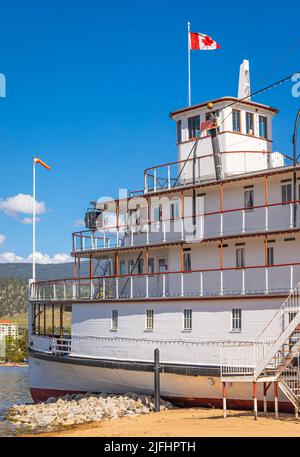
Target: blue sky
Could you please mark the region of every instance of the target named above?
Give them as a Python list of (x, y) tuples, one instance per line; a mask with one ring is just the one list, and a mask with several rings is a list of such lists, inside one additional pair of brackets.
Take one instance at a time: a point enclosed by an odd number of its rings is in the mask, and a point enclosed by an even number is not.
[[(38, 169), (37, 200), (45, 202), (46, 209), (37, 228), (37, 250), (50, 256), (71, 251), (71, 232), (76, 230), (75, 221), (81, 218), (90, 201), (103, 196), (117, 196), (118, 188), (141, 189), (143, 185), (143, 168), (176, 159), (175, 128), (167, 113), (187, 105), (187, 47), (186, 24), (190, 18), (192, 31), (207, 33), (222, 45), (222, 50), (213, 52), (193, 52), (192, 57), (193, 104), (224, 95), (237, 95), (239, 65), (245, 57), (251, 62), (252, 89), (259, 88), (293, 72), (300, 72), (300, 34), (298, 25), (300, 8), (296, 2), (285, 2), (285, 8), (271, 8), (267, 2), (253, 0), (248, 8), (242, 8), (240, 1), (212, 2), (153, 0), (149, 2), (134, 1), (66, 0), (26, 0), (5, 2), (1, 0), (0, 55), (0, 73), (5, 74), (7, 82), (7, 98), (0, 98), (0, 198), (4, 201), (21, 193), (31, 195), (31, 157), (36, 154), (52, 166), (52, 172)], [(256, 100), (278, 107), (281, 111), (274, 125), (274, 149), (286, 153), (291, 153), (292, 126), (300, 100), (291, 96), (292, 83), (288, 83), (260, 96)], [(28, 214), (8, 214), (0, 210), (0, 234), (7, 238), (0, 245), (0, 253), (11, 252), (26, 258), (31, 252), (31, 225), (22, 223)]]

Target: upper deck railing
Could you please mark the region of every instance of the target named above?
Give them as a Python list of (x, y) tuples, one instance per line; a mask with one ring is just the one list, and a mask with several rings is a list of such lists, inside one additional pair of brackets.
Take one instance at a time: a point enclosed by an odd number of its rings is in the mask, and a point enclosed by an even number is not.
[[(73, 249), (74, 253), (143, 246), (183, 241), (185, 242), (216, 238), (240, 234), (248, 234), (261, 232), (276, 231), (300, 227), (299, 200), (284, 203), (279, 202), (253, 206), (249, 208), (237, 208), (220, 211), (207, 212), (193, 216), (179, 216), (172, 219), (163, 217), (160, 221), (152, 220), (140, 221), (131, 225), (130, 223), (103, 227), (94, 232), (87, 230), (73, 233)], [(294, 220), (294, 211), (296, 205), (296, 220)]]
[[(194, 183), (197, 183), (215, 179), (214, 166), (214, 159), (213, 154), (206, 154), (200, 157), (192, 158), (158, 165), (145, 169), (144, 174), (144, 190), (145, 194), (151, 192), (156, 192), (160, 190), (169, 189), (190, 185)], [(222, 151), (221, 155), (230, 154), (239, 154), (244, 156), (252, 154), (260, 154), (265, 155), (269, 153), (266, 151)], [(193, 179), (193, 166), (195, 171), (195, 176)], [(240, 174), (245, 173), (245, 170), (240, 170)]]
[(259, 265), (240, 267), (242, 268), (232, 267), (202, 269), (187, 271), (171, 271), (136, 274), (114, 275), (85, 278), (70, 278), (32, 283), (30, 287), (30, 300), (41, 302), (70, 302), (130, 299), (155, 298), (191, 298), (245, 295), (278, 294), (288, 294), (300, 279), (300, 263), (290, 263), (265, 266)]

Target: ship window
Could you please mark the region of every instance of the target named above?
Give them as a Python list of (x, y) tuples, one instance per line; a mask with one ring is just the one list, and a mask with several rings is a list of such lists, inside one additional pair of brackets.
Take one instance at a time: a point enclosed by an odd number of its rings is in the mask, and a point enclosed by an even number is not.
[[(210, 129), (205, 131), (205, 135), (209, 136), (211, 135), (211, 131)], [(210, 112), (208, 113), (206, 113), (205, 117), (206, 121), (209, 120), (210, 116)], [(220, 116), (218, 115), (218, 111), (213, 111), (212, 113), (217, 116), (214, 117), (216, 117)], [(217, 128), (217, 133), (221, 132), (220, 131), (220, 127)], [(200, 164), (200, 161), (199, 162)]]
[(181, 143), (182, 141), (182, 124), (181, 120), (178, 120), (176, 125), (177, 129), (177, 143)]
[(133, 273), (135, 265), (135, 263), (134, 259), (130, 259), (129, 261), (128, 259), (128, 273), (131, 274)]
[(126, 273), (126, 261), (124, 260), (120, 260), (120, 273), (121, 275), (125, 275)]
[(161, 204), (155, 207), (154, 208), (154, 221), (156, 221), (157, 222), (162, 220), (162, 206)]
[(143, 274), (144, 272), (144, 259), (142, 258), (141, 257), (138, 261), (138, 274)]
[(179, 218), (180, 216), (179, 205), (179, 201), (177, 200), (178, 201), (173, 201), (170, 206), (170, 219), (173, 221)]
[(267, 118), (265, 116), (261, 116), (260, 114), (259, 119), (259, 136), (263, 138), (267, 138)]
[(291, 201), (292, 201), (292, 187), (291, 183), (286, 183), (288, 184), (283, 184), (281, 190), (282, 188), (282, 203), (287, 203)]
[(190, 251), (186, 251), (183, 253), (184, 267), (184, 271), (191, 271), (191, 253)]
[(197, 138), (199, 136), (200, 132), (200, 115), (198, 115), (188, 119), (188, 123), (189, 139)]
[(149, 258), (148, 261), (148, 272), (151, 274), (155, 272), (154, 263), (154, 258)]
[(167, 271), (167, 262), (166, 258), (159, 258), (158, 267), (159, 265), (159, 273), (163, 273)]
[(240, 132), (241, 130), (240, 113), (240, 111), (238, 110), (232, 110), (232, 122), (233, 126), (232, 127), (234, 132)]
[(254, 135), (254, 114), (252, 113), (246, 112), (246, 133), (250, 135)]
[(231, 330), (234, 331), (241, 331), (242, 329), (242, 313), (241, 309), (232, 309), (232, 315)]
[(140, 210), (140, 220), (142, 224), (147, 222), (147, 207), (141, 207)]
[(237, 248), (236, 251), (236, 266), (237, 268), (241, 268), (245, 267), (245, 248)]
[(244, 191), (244, 207), (247, 209), (252, 209), (254, 205), (254, 189), (252, 188), (253, 189), (248, 189)]
[(110, 259), (107, 263), (106, 271), (105, 275), (110, 276), (112, 275), (112, 262)]
[(274, 265), (274, 246), (268, 246), (267, 251), (267, 265)]
[(112, 310), (111, 326), (111, 330), (117, 330), (118, 328), (118, 310)]
[(186, 309), (184, 310), (183, 319), (183, 329), (186, 330), (192, 330), (192, 310), (190, 309)]
[(154, 326), (154, 310), (152, 309), (147, 309), (146, 312), (146, 329), (149, 330), (153, 330)]

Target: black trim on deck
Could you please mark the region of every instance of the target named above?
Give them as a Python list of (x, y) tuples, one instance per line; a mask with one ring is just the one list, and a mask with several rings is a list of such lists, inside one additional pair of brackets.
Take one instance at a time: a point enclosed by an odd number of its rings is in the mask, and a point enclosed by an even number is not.
[[(150, 362), (121, 361), (106, 359), (98, 359), (69, 356), (58, 356), (51, 354), (42, 352), (29, 348), (29, 353), (30, 357), (47, 361), (77, 365), (115, 369), (120, 369), (132, 371), (138, 371), (153, 372), (153, 368), (154, 364)], [(211, 376), (220, 377), (220, 367), (214, 367), (202, 365), (181, 365), (169, 363), (161, 363), (161, 373), (169, 373), (190, 376)]]

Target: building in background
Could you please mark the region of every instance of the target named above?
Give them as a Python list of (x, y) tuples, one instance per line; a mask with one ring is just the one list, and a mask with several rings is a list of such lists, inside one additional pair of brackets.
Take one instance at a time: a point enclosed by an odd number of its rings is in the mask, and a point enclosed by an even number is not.
[(19, 334), (18, 325), (15, 323), (9, 320), (1, 320), (0, 318), (0, 359), (5, 359), (6, 355), (6, 337), (11, 337), (15, 339), (17, 339)]
[(0, 320), (0, 338), (5, 338), (6, 336), (10, 336), (16, 338), (18, 337), (18, 325), (15, 323), (9, 320)]

